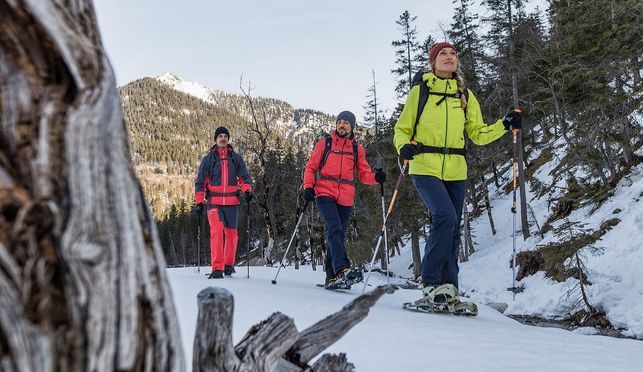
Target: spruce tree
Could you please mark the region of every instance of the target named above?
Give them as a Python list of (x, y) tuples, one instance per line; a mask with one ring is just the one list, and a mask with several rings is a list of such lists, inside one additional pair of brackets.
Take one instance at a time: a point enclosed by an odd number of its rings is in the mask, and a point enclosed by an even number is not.
[(453, 0), (454, 7), (454, 17), (450, 28), (447, 32), (450, 42), (457, 48), (459, 63), (466, 82), (467, 87), (471, 89), (475, 92), (478, 92), (480, 86), (479, 82), (480, 78), (478, 69), (480, 64), (484, 58), (484, 48), (479, 33), (479, 16), (472, 8), (472, 0)]
[(368, 127), (375, 129), (375, 136), (376, 136), (383, 131), (383, 127), (386, 120), (382, 107), (378, 100), (375, 75), (375, 71), (372, 70), (373, 83), (369, 88), (369, 93), (367, 96), (367, 103), (363, 107), (365, 110), (365, 115), (363, 119), (363, 124)]
[(401, 33), (401, 38), (392, 42), (395, 52), (396, 59), (395, 61), (396, 67), (391, 71), (398, 81), (395, 90), (397, 94), (398, 98), (404, 98), (408, 93), (412, 86), (412, 80), (413, 74), (422, 66), (419, 66), (415, 56), (419, 53), (420, 45), (417, 39), (417, 30), (413, 23), (418, 16), (411, 16), (408, 11), (404, 11), (396, 22)]

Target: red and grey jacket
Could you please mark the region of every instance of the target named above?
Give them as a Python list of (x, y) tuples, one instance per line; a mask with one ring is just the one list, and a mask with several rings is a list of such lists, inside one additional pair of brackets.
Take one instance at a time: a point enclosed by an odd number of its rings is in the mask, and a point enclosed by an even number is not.
[(251, 180), (245, 163), (239, 153), (234, 152), (232, 146), (228, 145), (226, 149), (220, 149), (215, 145), (210, 150), (208, 154), (202, 159), (197, 177), (195, 181), (195, 201), (197, 205), (205, 201), (206, 195), (209, 196), (209, 205), (239, 205), (238, 196), (240, 192), (246, 192), (252, 190)]
[(326, 144), (325, 139), (318, 141), (315, 145), (304, 171), (304, 189), (314, 187), (316, 197), (327, 196), (333, 198), (337, 204), (344, 206), (353, 206), (355, 190), (353, 169), (355, 169), (359, 180), (365, 185), (376, 185), (375, 176), (366, 160), (364, 148), (358, 144), (357, 163), (353, 153), (353, 135), (349, 138), (342, 138), (333, 131), (331, 135), (331, 149), (325, 162), (319, 170)]

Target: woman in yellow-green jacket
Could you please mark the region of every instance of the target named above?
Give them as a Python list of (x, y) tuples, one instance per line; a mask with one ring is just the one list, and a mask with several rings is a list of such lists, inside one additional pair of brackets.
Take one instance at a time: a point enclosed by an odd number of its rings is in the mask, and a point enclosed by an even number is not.
[(503, 119), (489, 126), (484, 123), (478, 101), (470, 90), (466, 95), (462, 76), (458, 71), (458, 56), (455, 47), (447, 41), (433, 44), (430, 50), (429, 60), (432, 71), (421, 76), (428, 89), (428, 99), (416, 125), (420, 95), (420, 85), (414, 86), (409, 93), (403, 110), (395, 127), (394, 145), (399, 152), (400, 158), (409, 161), (409, 170), (414, 185), (432, 215), (432, 222), (422, 261), (423, 298), (416, 302), (458, 303), (458, 254), (460, 243), (460, 223), (466, 188), (467, 171), (464, 132), (476, 145), (485, 145), (501, 137), (508, 129), (520, 129), (521, 121), (520, 112), (512, 112)]

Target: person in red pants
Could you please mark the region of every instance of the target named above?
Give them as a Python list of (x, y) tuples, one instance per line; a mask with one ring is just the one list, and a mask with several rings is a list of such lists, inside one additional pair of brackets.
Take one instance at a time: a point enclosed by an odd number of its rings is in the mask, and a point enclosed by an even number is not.
[(234, 267), (238, 237), (237, 226), (238, 207), (240, 203), (238, 197), (242, 192), (248, 204), (253, 199), (251, 180), (245, 162), (239, 153), (235, 152), (229, 143), (230, 135), (228, 130), (224, 127), (218, 127), (215, 132), (214, 138), (216, 143), (204, 157), (200, 163), (199, 170), (195, 183), (195, 211), (199, 216), (203, 211), (205, 202), (207, 201), (207, 214), (210, 227), (211, 273), (208, 279), (220, 279), (235, 272)]

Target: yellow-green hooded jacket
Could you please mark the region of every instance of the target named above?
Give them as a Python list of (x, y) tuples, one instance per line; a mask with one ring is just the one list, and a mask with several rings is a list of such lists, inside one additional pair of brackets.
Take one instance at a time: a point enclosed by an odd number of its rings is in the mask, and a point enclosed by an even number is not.
[[(465, 145), (464, 130), (473, 142), (478, 145), (485, 145), (501, 137), (506, 132), (501, 119), (491, 125), (486, 125), (483, 120), (479, 104), (473, 93), (469, 91), (466, 117), (459, 98), (447, 97), (438, 106), (437, 104), (444, 96), (430, 95), (418, 122), (414, 140), (428, 146), (454, 148), (463, 149)], [(467, 164), (464, 156), (455, 154), (427, 153), (422, 153), (417, 155), (410, 161), (408, 173), (418, 175), (430, 175), (446, 181), (467, 180)], [(419, 103), (420, 87), (416, 84), (409, 93), (404, 108), (395, 126), (394, 145), (398, 151), (404, 145), (410, 143)], [(457, 81), (453, 79), (442, 79), (430, 72), (423, 75), (423, 80), (430, 87), (430, 92), (452, 94), (457, 93)]]

